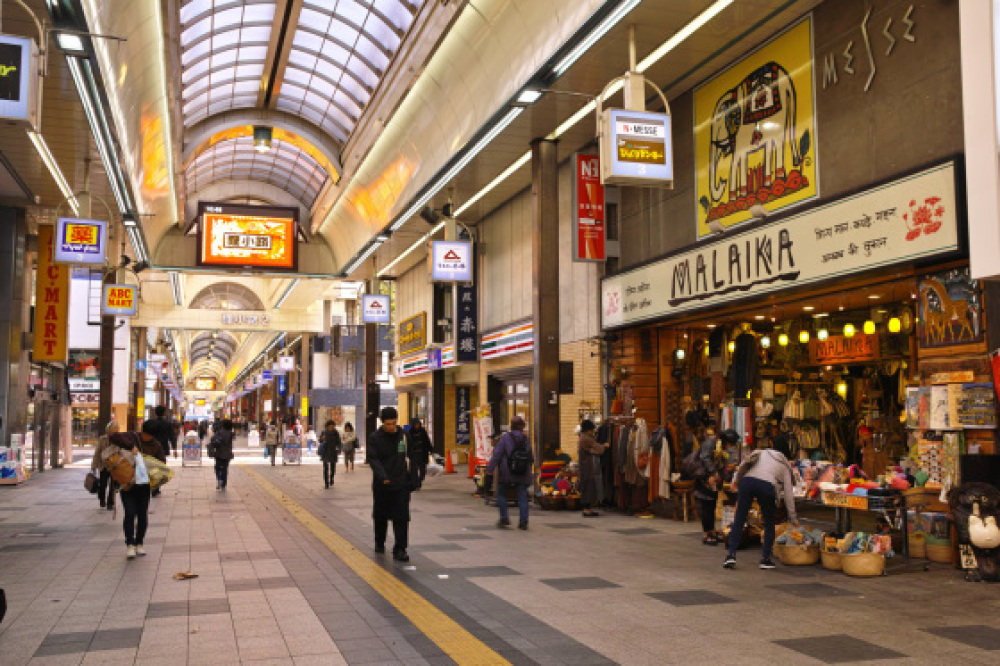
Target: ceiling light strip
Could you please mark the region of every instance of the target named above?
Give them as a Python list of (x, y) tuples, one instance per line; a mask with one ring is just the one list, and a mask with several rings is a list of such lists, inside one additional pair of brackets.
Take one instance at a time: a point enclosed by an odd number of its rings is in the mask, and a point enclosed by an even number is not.
[(709, 7), (641, 61), (636, 68), (639, 73), (643, 73), (668, 53), (674, 49), (731, 4), (735, 0), (718, 0)]
[(181, 282), (179, 273), (175, 272), (170, 272), (170, 278), (175, 306), (179, 306), (183, 305), (183, 287)]
[(28, 131), (28, 135), (40, 157), (48, 169), (50, 173), (71, 209), (76, 216), (80, 215), (79, 203), (63, 173), (56, 162), (42, 135), (32, 131)]
[(556, 77), (560, 76), (566, 71), (587, 51), (626, 15), (639, 4), (640, 0), (627, 0), (602, 21), (561, 60), (554, 66), (553, 71)]
[(455, 217), (460, 216), (469, 208), (480, 200), (484, 196), (494, 189), (515, 172), (529, 163), (531, 159), (531, 152), (527, 150), (520, 158), (484, 187), (455, 211)]
[(397, 257), (385, 267), (379, 271), (377, 275), (381, 277), (386, 273), (393, 269), (397, 264), (419, 247), (423, 246), (430, 238), (444, 228), (446, 221), (441, 221), (436, 226), (414, 243), (404, 252)]
[(281, 296), (272, 308), (276, 310), (280, 308), (295, 289), (300, 282), (300, 278), (294, 278)]
[(379, 241), (375, 241), (369, 245), (359, 257), (352, 262), (348, 268), (343, 271), (343, 275), (348, 276), (352, 273), (373, 253), (383, 244)]

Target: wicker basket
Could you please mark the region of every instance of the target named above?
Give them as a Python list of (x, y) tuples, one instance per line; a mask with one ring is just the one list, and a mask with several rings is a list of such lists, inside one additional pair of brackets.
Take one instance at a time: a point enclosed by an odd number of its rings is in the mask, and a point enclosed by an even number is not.
[(805, 566), (814, 565), (820, 560), (820, 548), (817, 546), (806, 546), (805, 545), (777, 545), (774, 550), (777, 556), (784, 565), (795, 566)]
[(881, 576), (884, 572), (885, 566), (885, 558), (883, 554), (879, 553), (857, 553), (853, 554), (841, 554), (842, 568), (845, 573), (852, 576), (867, 577)]
[(927, 549), (926, 535), (922, 533), (918, 533), (914, 534), (910, 534), (908, 538), (909, 554), (911, 557), (923, 559), (927, 557), (926, 547)]
[(541, 495), (539, 498), (539, 504), (541, 509), (546, 510), (563, 510), (566, 505), (566, 500), (563, 496)]
[(566, 496), (565, 499), (565, 510), (575, 511), (580, 509), (581, 501), (579, 496)]
[(823, 550), (821, 554), (822, 565), (824, 569), (835, 571), (841, 571), (843, 567), (842, 564), (842, 554), (838, 551), (827, 551)]
[(938, 543), (932, 543), (928, 542), (926, 546), (926, 556), (930, 561), (949, 564), (952, 562), (953, 554), (953, 549), (950, 542), (945, 545)]

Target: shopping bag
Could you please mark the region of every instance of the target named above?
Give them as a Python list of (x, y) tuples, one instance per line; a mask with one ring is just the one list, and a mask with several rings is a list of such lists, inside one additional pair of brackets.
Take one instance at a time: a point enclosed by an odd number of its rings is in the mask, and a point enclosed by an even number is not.
[(135, 485), (143, 485), (150, 483), (149, 475), (143, 455), (137, 455), (135, 465)]
[(174, 474), (172, 470), (165, 464), (154, 457), (143, 454), (145, 468), (149, 477), (149, 482), (152, 490), (155, 490), (171, 480)]
[(98, 487), (98, 479), (96, 475), (91, 470), (85, 478), (84, 485), (85, 489), (91, 494), (96, 494)]

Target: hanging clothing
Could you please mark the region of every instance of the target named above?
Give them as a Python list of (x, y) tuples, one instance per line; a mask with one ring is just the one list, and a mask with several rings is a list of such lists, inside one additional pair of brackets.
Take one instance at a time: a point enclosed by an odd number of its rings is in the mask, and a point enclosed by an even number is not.
[(750, 391), (760, 386), (759, 354), (756, 337), (749, 333), (743, 333), (736, 338), (730, 371), (730, 378), (733, 386), (734, 396), (738, 399), (746, 399)]
[(670, 479), (672, 466), (671, 445), (666, 444), (667, 437), (665, 443), (660, 452), (657, 481), (656, 496), (663, 498), (670, 498)]
[(635, 446), (636, 466), (639, 474), (642, 479), (648, 479), (650, 475), (650, 460), (651, 456), (650, 441), (646, 424), (644, 420), (640, 419), (636, 421), (635, 436)]

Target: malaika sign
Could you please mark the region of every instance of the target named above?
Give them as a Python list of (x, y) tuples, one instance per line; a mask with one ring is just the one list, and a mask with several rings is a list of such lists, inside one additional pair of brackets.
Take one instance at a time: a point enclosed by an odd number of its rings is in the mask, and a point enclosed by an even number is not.
[(54, 261), (57, 263), (103, 265), (105, 260), (107, 231), (107, 222), (102, 220), (90, 220), (70, 218), (58, 218), (56, 228), (56, 241), (54, 249)]
[(465, 241), (432, 241), (429, 255), (431, 262), (431, 279), (435, 281), (468, 282), (472, 281), (473, 262), (472, 257), (473, 246), (471, 242)]
[(138, 288), (133, 285), (123, 285), (111, 284), (104, 287), (104, 298), (102, 302), (102, 315), (130, 317), (138, 314)]
[(574, 159), (575, 173), (572, 192), (573, 214), (572, 260), (576, 262), (603, 262), (606, 258), (605, 246), (606, 242), (604, 188), (600, 180), (600, 156), (577, 154)]
[(387, 324), (391, 323), (391, 317), (390, 300), (389, 296), (373, 294), (368, 294), (362, 296), (362, 322), (366, 323)]

